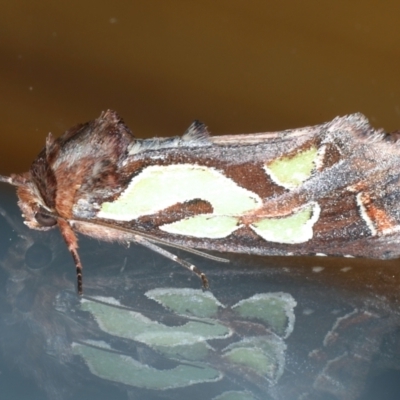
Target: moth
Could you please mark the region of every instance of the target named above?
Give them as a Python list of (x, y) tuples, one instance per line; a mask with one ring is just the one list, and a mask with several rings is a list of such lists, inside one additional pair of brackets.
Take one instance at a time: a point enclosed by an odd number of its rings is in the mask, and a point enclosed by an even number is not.
[(204, 124), (195, 121), (182, 137), (137, 139), (114, 111), (108, 110), (93, 121), (76, 126), (56, 139), (49, 133), (45, 145), (28, 172), (0, 179), (17, 187), (18, 202), (27, 226), (34, 229), (45, 230), (58, 226), (76, 265), (78, 294), (82, 294), (82, 265), (79, 257), (77, 232), (102, 240), (139, 243), (175, 261), (197, 274), (202, 280), (204, 288), (209, 286), (206, 276), (193, 265), (161, 247), (165, 245), (200, 253), (197, 249), (265, 255), (305, 255), (356, 256), (385, 259), (398, 257), (400, 236), (400, 189), (399, 184), (400, 146), (397, 133), (392, 135), (372, 128), (362, 113), (339, 117), (330, 122), (315, 126), (278, 132), (217, 136), (210, 136)]

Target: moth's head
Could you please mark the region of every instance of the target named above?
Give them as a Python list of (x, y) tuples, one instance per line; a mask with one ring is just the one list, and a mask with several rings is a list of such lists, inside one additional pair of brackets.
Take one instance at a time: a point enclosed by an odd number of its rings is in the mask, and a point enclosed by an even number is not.
[(30, 178), (30, 173), (26, 173), (22, 174), (14, 174), (9, 177), (0, 176), (0, 181), (9, 183), (17, 187), (17, 194), (19, 199), (18, 204), (22, 212), (22, 215), (25, 220), (25, 224), (30, 228), (40, 230), (47, 230), (53, 228), (57, 223), (57, 219), (45, 203), (36, 185)]

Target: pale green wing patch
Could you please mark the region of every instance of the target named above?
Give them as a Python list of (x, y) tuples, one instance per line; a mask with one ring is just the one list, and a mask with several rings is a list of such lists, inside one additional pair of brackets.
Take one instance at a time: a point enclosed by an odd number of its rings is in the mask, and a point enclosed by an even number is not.
[(253, 231), (257, 233), (261, 237), (266, 240), (271, 242), (292, 244), (308, 242), (307, 241), (313, 238), (313, 226), (318, 219), (320, 214), (320, 206), (315, 202), (310, 202), (295, 213), (287, 217), (277, 218), (266, 218), (250, 225)]
[(215, 216), (211, 214), (203, 214), (187, 218), (168, 224), (160, 226), (159, 229), (169, 233), (195, 237), (215, 239), (227, 237), (240, 227), (239, 218), (231, 216)]
[(275, 293), (267, 293), (257, 294), (247, 299), (241, 300), (231, 308), (244, 319), (255, 319), (263, 322), (273, 331), (281, 337), (286, 338), (293, 332), (295, 320), (294, 308), (297, 304), (293, 297), (290, 294), (282, 292)]
[(222, 378), (222, 374), (218, 371), (204, 364), (181, 364), (171, 369), (157, 369), (141, 363), (130, 357), (125, 355), (112, 352), (81, 343), (73, 343), (73, 353), (80, 356), (84, 359), (92, 374), (111, 381), (137, 387), (158, 390), (162, 390), (188, 386), (197, 383), (218, 381)]
[(267, 173), (275, 183), (288, 189), (292, 189), (298, 187), (305, 181), (310, 178), (313, 170), (314, 170), (318, 156), (318, 149), (314, 145), (313, 147), (298, 153), (292, 157), (284, 156), (265, 164), (264, 168)]
[(239, 186), (232, 179), (228, 178), (214, 168), (188, 164), (179, 164), (160, 166), (154, 165), (146, 168), (139, 174), (133, 178), (125, 191), (114, 202), (104, 202), (97, 216), (101, 218), (105, 218), (123, 221), (129, 221), (147, 215), (153, 214), (179, 203), (197, 199), (207, 201), (212, 205), (214, 215), (240, 215), (256, 208), (261, 205), (261, 199), (257, 194)]

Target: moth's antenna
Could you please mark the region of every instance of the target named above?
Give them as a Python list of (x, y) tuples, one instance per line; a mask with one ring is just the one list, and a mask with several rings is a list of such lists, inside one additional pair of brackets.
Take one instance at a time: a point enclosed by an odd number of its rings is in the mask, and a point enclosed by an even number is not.
[(8, 177), (0, 175), (0, 182), (5, 182), (10, 184), (14, 184), (12, 178), (13, 177)]
[(21, 176), (17, 174), (13, 174), (10, 176), (4, 176), (0, 175), (0, 182), (4, 182), (10, 184), (14, 186), (23, 186), (25, 182), (25, 179)]

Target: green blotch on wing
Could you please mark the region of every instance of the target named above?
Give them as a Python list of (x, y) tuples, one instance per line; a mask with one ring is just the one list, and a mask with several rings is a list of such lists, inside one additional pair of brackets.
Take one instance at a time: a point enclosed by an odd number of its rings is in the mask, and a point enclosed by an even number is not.
[(217, 317), (218, 309), (225, 307), (209, 292), (204, 292), (198, 289), (181, 289), (167, 288), (169, 289), (160, 288), (158, 289), (151, 290), (145, 293), (147, 297), (158, 302), (158, 303), (180, 315), (189, 317), (208, 318)]
[(164, 369), (160, 370), (141, 363), (134, 359), (125, 355), (113, 353), (105, 349), (97, 348), (74, 342), (73, 347), (73, 353), (82, 357), (93, 374), (103, 379), (136, 387), (159, 390), (163, 390), (173, 388), (183, 387), (197, 383), (218, 381), (222, 377), (220, 372), (203, 364), (191, 365), (183, 364), (171, 369)]
[(264, 239), (271, 242), (292, 244), (303, 243), (309, 240), (313, 237), (313, 226), (318, 219), (320, 212), (320, 208), (318, 204), (313, 202), (304, 207), (299, 211), (287, 217), (277, 218), (266, 218), (250, 225), (251, 228), (260, 236)]
[(309, 149), (301, 152), (291, 157), (282, 157), (269, 163), (265, 167), (266, 171), (276, 183), (286, 188), (291, 189), (299, 186), (310, 177), (315, 166), (315, 161), (319, 150), (314, 146)]
[(293, 330), (295, 321), (294, 308), (297, 304), (293, 297), (287, 293), (279, 292), (277, 293), (269, 293), (257, 294), (247, 299), (242, 300), (233, 306), (232, 308), (236, 314), (245, 319), (255, 319), (263, 322), (273, 331), (281, 337), (286, 338), (290, 335)]
[(205, 215), (199, 215), (192, 217), (186, 218), (176, 222), (160, 226), (161, 230), (171, 233), (202, 238), (209, 238), (214, 239), (227, 237), (228, 236), (240, 227), (239, 223), (239, 218), (228, 216), (214, 216), (210, 213)]
[(262, 203), (258, 195), (237, 185), (234, 181), (213, 168), (188, 164), (173, 165), (159, 166), (154, 165), (146, 168), (138, 175), (134, 177), (125, 191), (114, 202), (104, 202), (97, 216), (101, 218), (106, 218), (124, 221), (129, 221), (145, 215), (150, 215), (163, 210), (176, 204), (196, 199), (207, 201), (213, 206), (213, 215), (240, 215), (256, 208)]

